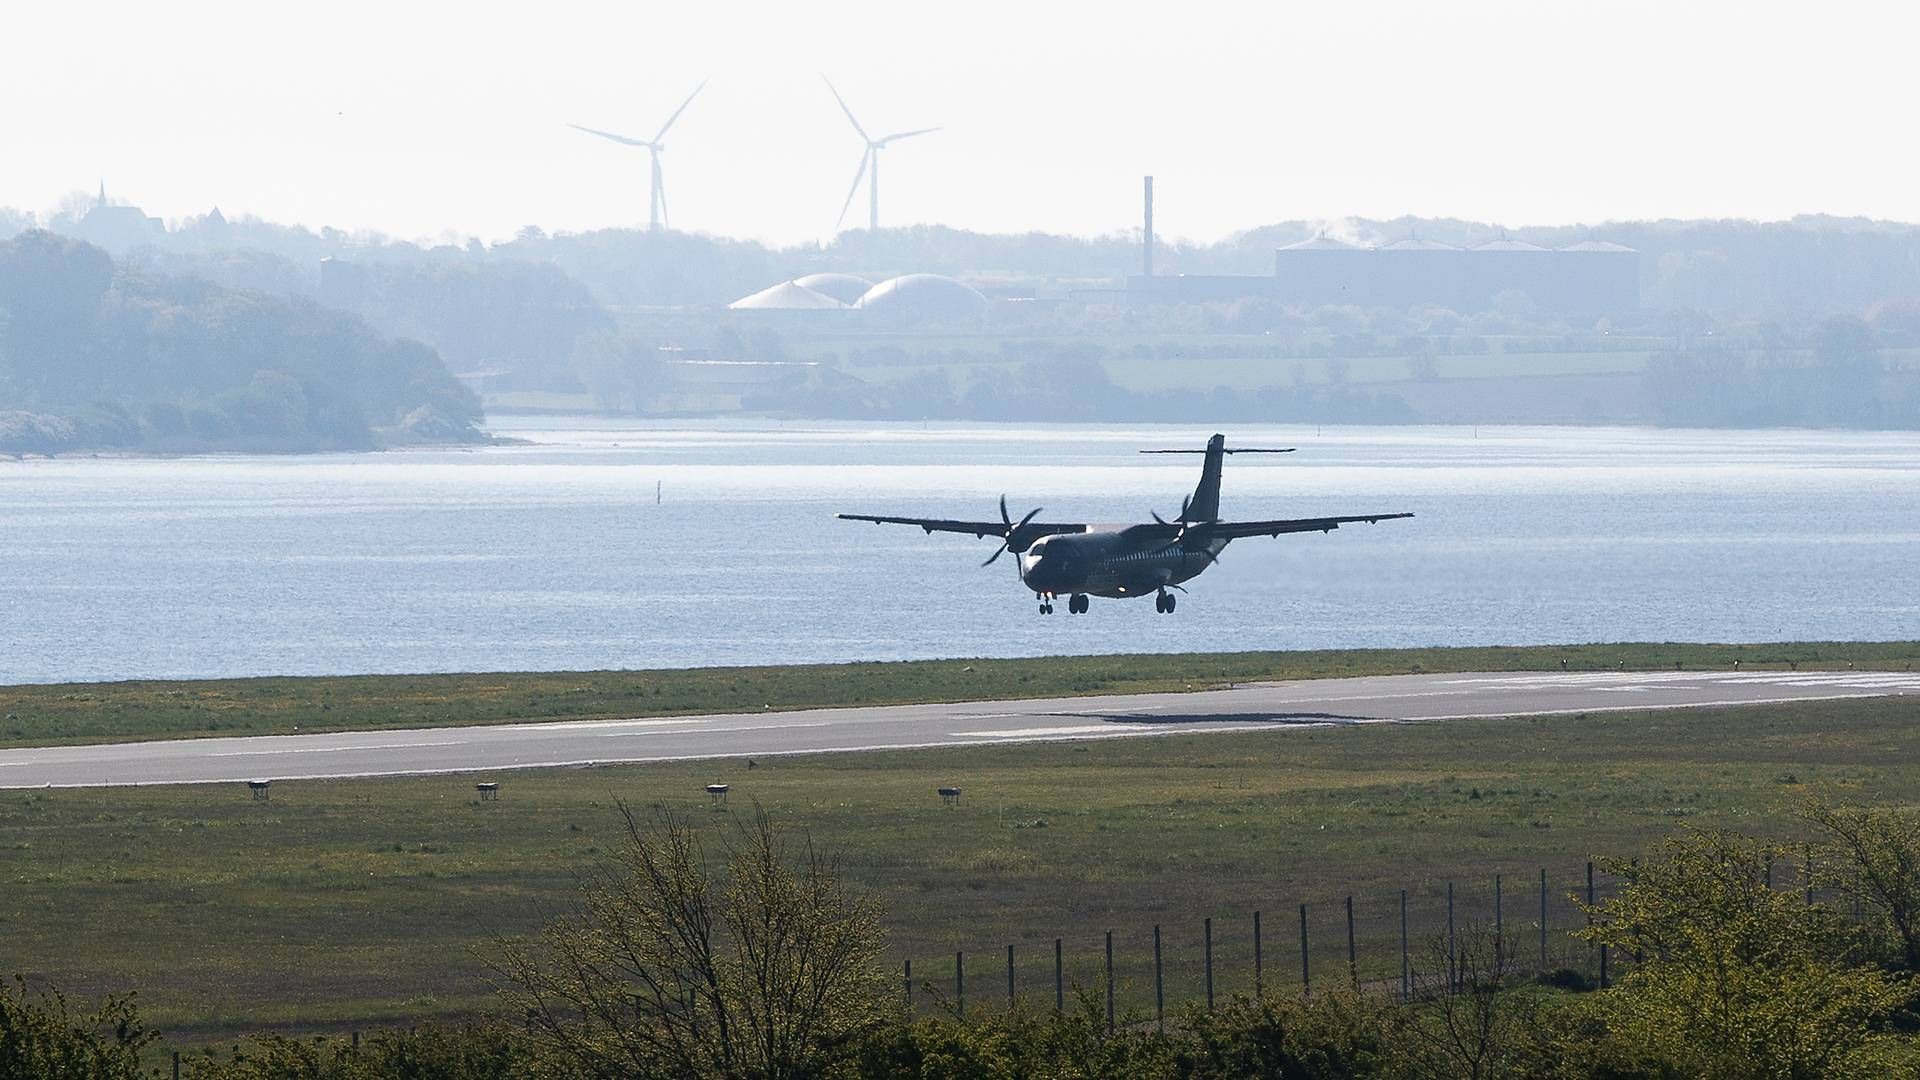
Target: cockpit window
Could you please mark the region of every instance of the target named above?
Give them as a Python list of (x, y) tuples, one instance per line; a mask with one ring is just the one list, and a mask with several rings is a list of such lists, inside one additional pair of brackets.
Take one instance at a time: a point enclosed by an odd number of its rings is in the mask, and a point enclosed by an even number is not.
[(1029, 550), (1030, 555), (1036, 558), (1044, 554), (1046, 546), (1046, 541), (1039, 541), (1032, 545)]

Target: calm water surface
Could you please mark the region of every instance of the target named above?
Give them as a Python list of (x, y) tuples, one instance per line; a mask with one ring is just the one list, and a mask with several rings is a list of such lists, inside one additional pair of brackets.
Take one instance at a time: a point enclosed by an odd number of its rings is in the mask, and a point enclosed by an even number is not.
[(1169, 617), (1144, 602), (1095, 601), (1091, 615), (1041, 617), (1006, 561), (980, 569), (995, 542), (834, 521), (834, 510), (990, 518), (1003, 490), (1016, 515), (1040, 505), (1051, 520), (1131, 521), (1175, 512), (1197, 476), (1197, 457), (1139, 457), (1137, 447), (1200, 445), (1209, 431), (1150, 427), (871, 426), (675, 427), (603, 420), (501, 418), (493, 427), (532, 445), (365, 455), (0, 461), (0, 683), (149, 677), (641, 667), (1100, 652), (1659, 640), (1887, 639), (1920, 637), (1920, 435), (1527, 428), (1234, 429), (1233, 443), (1300, 446), (1290, 458), (1228, 459), (1222, 504), (1231, 519), (1413, 510), (1416, 520), (1233, 544)]

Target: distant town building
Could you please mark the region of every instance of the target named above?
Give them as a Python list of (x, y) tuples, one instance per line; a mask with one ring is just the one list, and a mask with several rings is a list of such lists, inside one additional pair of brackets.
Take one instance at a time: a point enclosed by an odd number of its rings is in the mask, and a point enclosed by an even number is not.
[(117, 254), (164, 238), (166, 234), (165, 224), (158, 218), (149, 216), (137, 207), (111, 204), (102, 182), (95, 204), (71, 226), (71, 232), (78, 238)]

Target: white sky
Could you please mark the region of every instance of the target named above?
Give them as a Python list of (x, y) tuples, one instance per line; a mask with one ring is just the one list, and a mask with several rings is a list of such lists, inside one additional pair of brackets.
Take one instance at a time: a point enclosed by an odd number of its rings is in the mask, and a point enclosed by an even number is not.
[[(831, 75), (870, 132), (945, 126), (885, 151), (882, 224), (934, 222), (987, 231), (1107, 232), (1137, 224), (1140, 174), (1156, 175), (1160, 232), (1204, 240), (1289, 217), (1449, 215), (1514, 225), (1671, 216), (1785, 217), (1811, 211), (1920, 221), (1920, 141), (1913, 138), (1920, 8), (1898, 3), (1284, 2), (946, 2), (515, 4), (339, 0), (308, 4), (11, 0), (0, 6), (0, 204), (41, 211), (104, 178), (111, 193), (171, 219), (208, 210), (430, 238), (450, 232), (502, 239), (526, 223), (566, 231), (646, 221), (646, 154), (569, 130), (566, 121), (648, 137), (702, 77), (713, 80), (665, 141), (671, 220), (680, 228), (789, 243), (827, 236), (862, 152), (819, 77)], [(864, 222), (864, 192), (847, 221)]]

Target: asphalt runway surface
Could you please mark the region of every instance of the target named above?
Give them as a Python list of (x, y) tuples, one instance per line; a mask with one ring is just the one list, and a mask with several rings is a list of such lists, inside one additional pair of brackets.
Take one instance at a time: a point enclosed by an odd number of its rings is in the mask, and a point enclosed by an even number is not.
[(470, 772), (689, 759), (1133, 737), (1185, 733), (1266, 731), (1295, 726), (1701, 707), (1920, 693), (1920, 673), (1862, 672), (1481, 673), (1406, 675), (1251, 684), (1193, 693), (1148, 694), (693, 716), (182, 740), (0, 751), (0, 788), (205, 783)]

